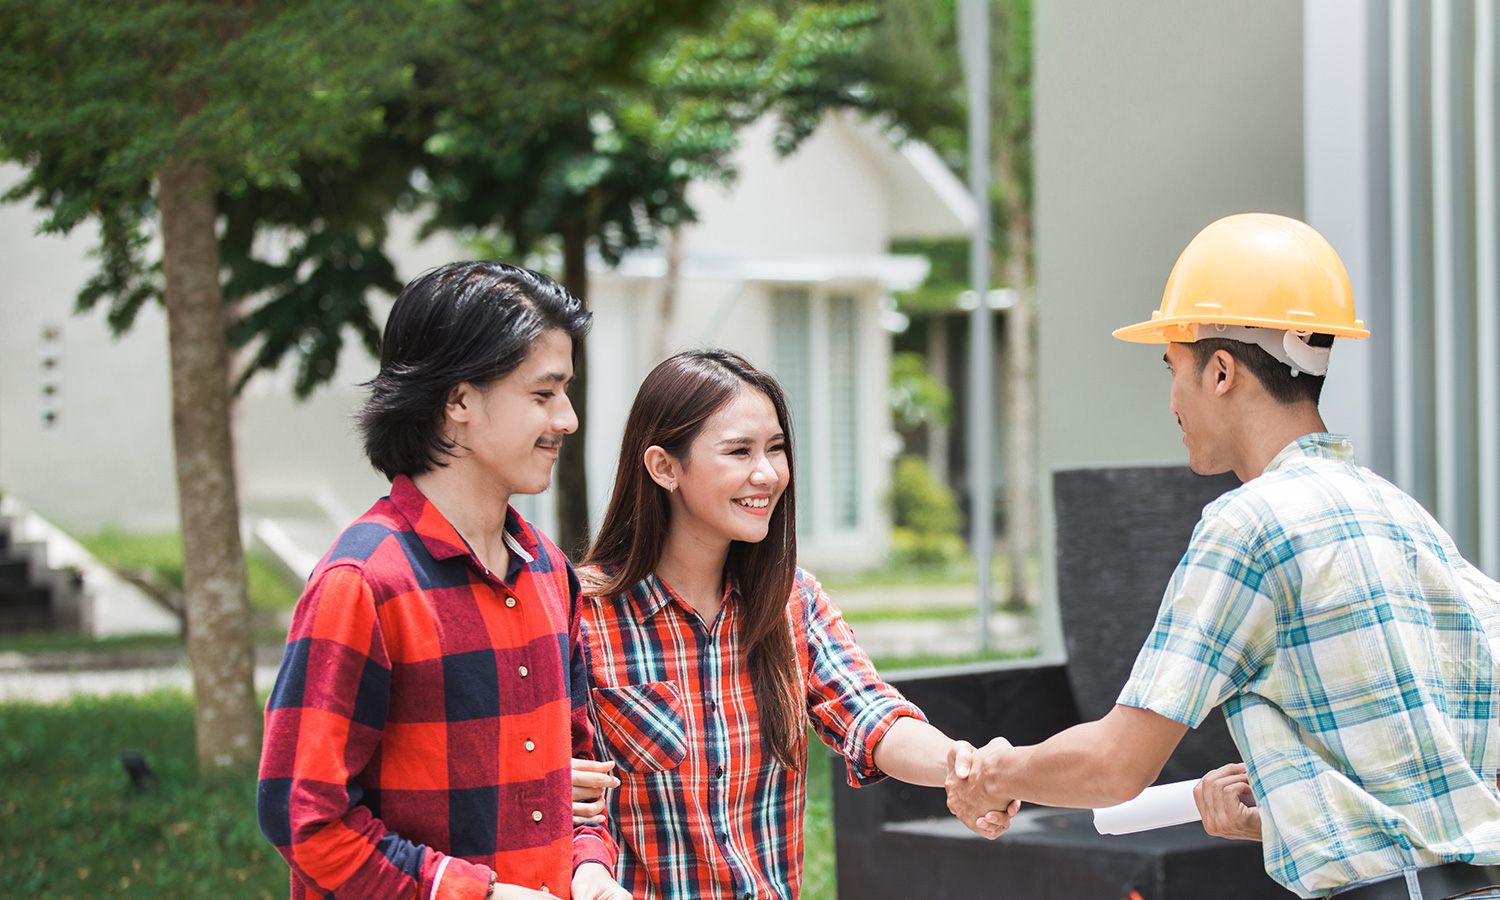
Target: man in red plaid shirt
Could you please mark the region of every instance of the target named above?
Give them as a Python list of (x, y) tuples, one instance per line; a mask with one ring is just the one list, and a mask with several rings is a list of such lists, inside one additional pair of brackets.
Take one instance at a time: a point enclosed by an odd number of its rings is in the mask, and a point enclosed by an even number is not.
[(359, 420), (368, 457), (392, 482), (391, 491), (345, 531), (313, 572), (293, 616), (285, 658), (268, 705), (258, 796), (260, 828), (291, 865), (291, 898), (314, 896), (435, 900), (569, 896), (585, 900), (630, 900), (611, 875), (616, 848), (602, 825), (572, 822), (571, 758), (592, 756), (592, 731), (587, 715), (587, 673), (579, 629), (579, 582), (563, 553), (508, 506), (510, 496), (545, 490), (563, 437), (578, 426), (565, 390), (572, 377), (573, 347), (591, 321), (579, 301), (545, 276), (498, 263), (461, 263), (432, 270), (407, 285), (394, 305), (384, 334), (381, 369)]

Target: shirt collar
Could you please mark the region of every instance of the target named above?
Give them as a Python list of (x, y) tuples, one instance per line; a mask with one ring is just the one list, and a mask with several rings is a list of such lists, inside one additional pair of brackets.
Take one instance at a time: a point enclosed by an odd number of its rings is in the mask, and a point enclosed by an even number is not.
[[(687, 604), (679, 599), (673, 590), (659, 579), (653, 572), (632, 588), (629, 594), (636, 608), (641, 621), (649, 620), (674, 600)], [(723, 600), (725, 605), (739, 593), (738, 581), (731, 572), (726, 575)]]
[[(446, 518), (405, 475), (398, 475), (392, 482), (390, 501), (407, 520), (412, 529), (435, 560), (442, 560), (460, 556), (467, 556), (474, 560), (476, 567), (480, 565), (468, 544)], [(510, 572), (506, 573), (506, 580), (512, 580), (519, 566), (532, 563), (537, 557), (539, 547), (512, 507), (507, 507), (504, 538), (512, 554)]]
[(1354, 454), (1352, 441), (1345, 435), (1326, 433), (1310, 433), (1299, 438), (1281, 450), (1265, 468), (1264, 473), (1270, 473), (1296, 460), (1306, 458), (1319, 458), (1354, 464)]

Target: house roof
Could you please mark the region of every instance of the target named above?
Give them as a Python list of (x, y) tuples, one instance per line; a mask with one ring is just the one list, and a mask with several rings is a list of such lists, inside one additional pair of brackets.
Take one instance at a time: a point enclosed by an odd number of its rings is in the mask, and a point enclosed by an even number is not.
[(913, 140), (896, 141), (879, 123), (847, 111), (830, 116), (830, 122), (837, 122), (855, 135), (870, 157), (887, 175), (889, 180), (892, 221), (891, 236), (898, 239), (968, 237), (976, 221), (976, 207), (968, 189), (928, 144)]

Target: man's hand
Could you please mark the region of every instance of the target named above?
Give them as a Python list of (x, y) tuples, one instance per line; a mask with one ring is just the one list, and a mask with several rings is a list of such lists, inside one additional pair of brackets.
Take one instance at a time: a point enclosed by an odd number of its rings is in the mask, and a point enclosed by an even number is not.
[(1234, 763), (1216, 769), (1206, 774), (1194, 788), (1194, 799), (1201, 815), (1204, 829), (1212, 835), (1233, 839), (1261, 841), (1260, 814), (1249, 785), (1247, 767), (1244, 763)]
[(609, 773), (615, 766), (614, 760), (602, 761), (572, 758), (572, 781), (573, 821), (575, 825), (584, 823), (603, 824), (606, 805), (604, 791), (617, 787), (620, 783), (619, 779)]
[(575, 870), (572, 881), (571, 894), (573, 900), (631, 900), (631, 894), (616, 882), (609, 870), (597, 862), (585, 862)]
[(947, 763), (948, 774), (945, 780), (948, 807), (967, 828), (992, 841), (1009, 828), (1013, 817), (1019, 809), (1021, 802), (1012, 798), (998, 798), (990, 796), (985, 783), (986, 769), (991, 768), (999, 755), (1011, 747), (1010, 742), (999, 736), (984, 748), (977, 750), (965, 741), (955, 741), (949, 753)]

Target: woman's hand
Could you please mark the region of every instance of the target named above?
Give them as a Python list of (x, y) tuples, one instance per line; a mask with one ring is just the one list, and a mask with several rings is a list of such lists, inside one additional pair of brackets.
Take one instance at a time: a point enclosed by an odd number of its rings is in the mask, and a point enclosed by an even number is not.
[(597, 862), (587, 862), (578, 866), (573, 877), (571, 887), (571, 895), (574, 900), (631, 900), (631, 894), (616, 882), (609, 870)]
[(609, 773), (615, 766), (614, 760), (600, 761), (572, 758), (573, 821), (575, 825), (586, 823), (603, 824), (606, 805), (604, 791), (617, 787), (620, 783), (619, 779)]

